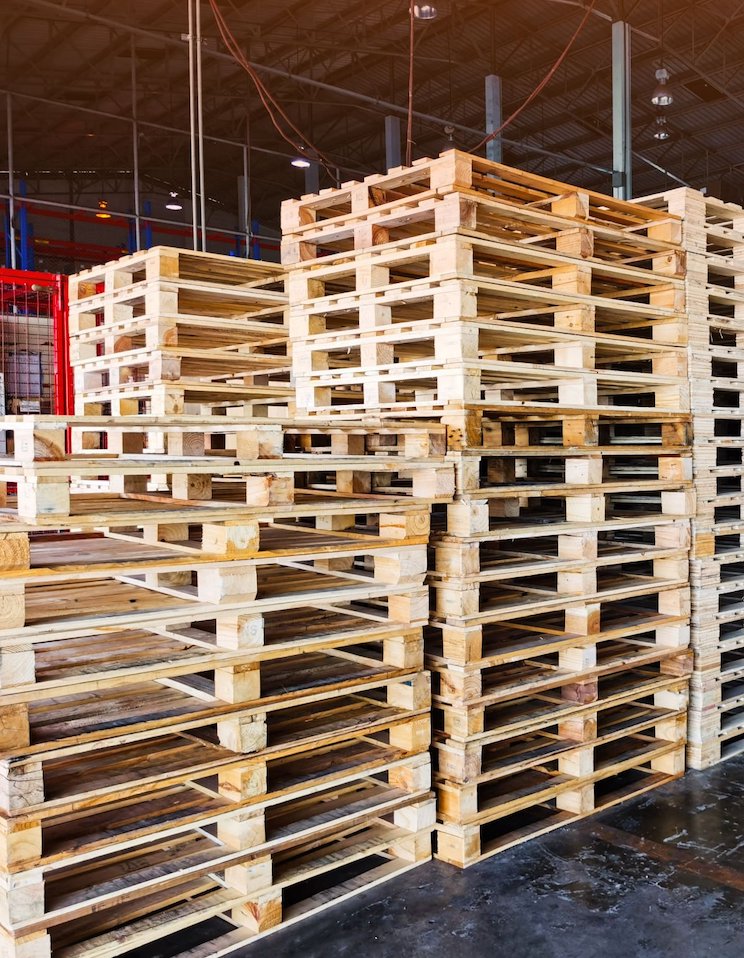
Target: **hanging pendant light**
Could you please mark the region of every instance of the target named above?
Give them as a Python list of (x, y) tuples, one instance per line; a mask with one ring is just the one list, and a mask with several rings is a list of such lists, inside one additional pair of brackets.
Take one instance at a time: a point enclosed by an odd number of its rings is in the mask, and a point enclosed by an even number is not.
[(438, 14), (437, 8), (433, 5), (429, 4), (413, 4), (413, 13), (415, 18), (421, 20), (431, 20), (436, 18)]
[(664, 0), (659, 0), (659, 28), (660, 62), (659, 67), (655, 73), (657, 84), (652, 94), (651, 99), (652, 104), (658, 107), (667, 107), (673, 103), (673, 95), (668, 85), (670, 74), (664, 65), (665, 31)]
[(653, 136), (656, 140), (664, 141), (670, 138), (670, 132), (667, 126), (667, 122), (666, 117), (659, 115), (656, 119), (656, 129)]
[(668, 85), (670, 75), (666, 68), (660, 67), (655, 74), (657, 85), (654, 90), (650, 101), (656, 106), (661, 107), (665, 107), (673, 104), (673, 95)]
[(95, 214), (96, 218), (103, 219), (107, 219), (111, 218), (111, 214), (108, 211), (108, 202), (104, 199), (100, 199), (98, 202), (98, 212)]
[(181, 204), (178, 199), (178, 193), (175, 191), (170, 191), (170, 197), (169, 201), (165, 205), (165, 209), (172, 211), (181, 211), (183, 208)]

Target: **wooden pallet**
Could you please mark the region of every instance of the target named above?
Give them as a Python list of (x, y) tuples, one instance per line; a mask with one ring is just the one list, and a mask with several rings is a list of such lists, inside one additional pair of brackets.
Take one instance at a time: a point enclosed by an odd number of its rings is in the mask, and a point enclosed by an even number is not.
[[(640, 264), (660, 255), (674, 256), (679, 253), (679, 220), (667, 212), (645, 208), (456, 151), (445, 152), (439, 158), (418, 160), (411, 166), (368, 177), (362, 182), (350, 182), (318, 194), (282, 203), (282, 261), (286, 265), (318, 257), (329, 251), (363, 250), (380, 243), (422, 232), (462, 226), (514, 240), (515, 234), (525, 242), (551, 249), (567, 239), (590, 255), (593, 248), (606, 260)], [(677, 231), (672, 243), (659, 241), (654, 232), (670, 223)]]
[(283, 281), (281, 267), (274, 263), (172, 247), (156, 246), (82, 271), (70, 277), (69, 292), (71, 306), (75, 308), (82, 302), (101, 294), (115, 294), (118, 290), (130, 292), (133, 287), (156, 281), (195, 283), (204, 284), (218, 297), (231, 288), (238, 292), (242, 289), (269, 287)]
[(742, 568), (742, 554), (738, 535), (718, 538), (717, 543), (726, 548), (713, 556), (692, 560), (692, 625), (695, 642), (695, 668), (691, 683), (689, 749), (696, 761), (706, 766), (738, 752), (744, 726), (740, 726), (738, 711), (744, 700), (744, 664), (742, 630), (744, 619), (744, 572)]
[(581, 630), (583, 616), (570, 608), (502, 622), (468, 626), (432, 622), (426, 633), (427, 652), (432, 668), (453, 670), (487, 669), (562, 651), (622, 639), (632, 641), (639, 636), (648, 644), (655, 644), (686, 649), (689, 614), (683, 604), (675, 609), (676, 601), (666, 601), (661, 595), (653, 599), (612, 604), (605, 608), (591, 631)]
[[(225, 828), (215, 837), (197, 830), (144, 845), (136, 851), (115, 852), (90, 863), (52, 868), (44, 879), (46, 904), (44, 912), (15, 895), (9, 896), (14, 938), (23, 940), (28, 934), (49, 933), (52, 954), (121, 954), (111, 947), (134, 947), (149, 940), (141, 935), (143, 928), (158, 929), (157, 938), (168, 933), (167, 921), (179, 915), (173, 905), (194, 899), (196, 890), (218, 889), (221, 907), (212, 913), (227, 912), (238, 924), (257, 931), (281, 921), (282, 890), (302, 880), (308, 872), (322, 872), (345, 847), (354, 858), (380, 854), (386, 858), (402, 858), (410, 864), (428, 858), (427, 840), (435, 812), (428, 791), (372, 779), (322, 792), (314, 799), (294, 799), (269, 811), (262, 829), (267, 836), (248, 851), (241, 844), (253, 822), (241, 818), (239, 828)], [(224, 870), (224, 878), (221, 882), (211, 876)]]
[[(428, 691), (425, 673), (402, 669), (394, 682), (346, 689), (341, 696), (324, 696), (310, 662), (306, 679), (314, 694), (267, 713), (261, 740), (255, 736), (256, 714), (249, 725), (254, 735), (237, 737), (229, 725), (242, 716), (201, 706), (201, 715), (180, 712), (168, 685), (140, 683), (131, 695), (97, 696), (87, 704), (81, 694), (70, 699), (69, 732), (65, 738), (64, 696), (54, 698), (53, 726), (40, 710), (31, 716), (58, 734), (2, 754), (2, 787), (7, 811), (0, 832), (4, 877), (3, 927), (8, 955), (22, 954), (32, 941), (35, 954), (51, 954), (65, 954), (66, 942), (87, 947), (141, 942), (136, 927), (149, 928), (158, 937), (175, 929), (176, 911), (162, 909), (193, 897), (194, 885), (225, 871), (217, 887), (232, 892), (222, 903), (226, 914), (245, 905), (244, 926), (264, 913), (262, 903), (271, 901), (257, 931), (281, 921), (284, 888), (308, 877), (299, 873), (290, 881), (284, 862), (308, 857), (317, 847), (343, 847), (351, 834), (379, 829), (374, 843), (357, 844), (354, 858), (382, 855), (414, 864), (428, 857), (435, 808), (429, 798), (429, 759), (425, 751), (429, 734)], [(278, 685), (285, 700), (287, 676), (304, 674), (290, 658), (283, 659), (288, 672)], [(132, 709), (138, 699), (146, 708), (146, 726)], [(129, 923), (157, 912), (157, 921), (139, 926)], [(162, 728), (156, 719), (159, 707), (168, 720)], [(217, 737), (204, 734), (215, 721)], [(103, 931), (124, 930), (107, 939)]]
[[(286, 563), (248, 577), (247, 588), (233, 576), (204, 579), (202, 592), (184, 582), (162, 580), (149, 582), (142, 576), (100, 578), (71, 585), (66, 580), (52, 585), (31, 586), (23, 590), (14, 586), (0, 592), (4, 603), (4, 624), (15, 620), (17, 625), (0, 629), (0, 639), (9, 646), (23, 647), (50, 634), (57, 641), (111, 629), (147, 629), (159, 624), (164, 626), (233, 617), (244, 611), (261, 614), (278, 610), (330, 604), (343, 609), (358, 604), (374, 606), (378, 615), (399, 621), (420, 616), (427, 600), (427, 592), (420, 588), (423, 571), (415, 578), (411, 572), (399, 582), (388, 582), (386, 572), (373, 582), (360, 570), (357, 575), (323, 572), (313, 573), (311, 569)], [(66, 594), (76, 602), (69, 609), (59, 608)]]
[[(185, 508), (232, 506), (234, 520), (267, 507), (301, 505), (304, 496), (310, 516), (313, 499), (375, 498), (378, 503), (417, 499), (434, 501), (451, 497), (453, 489), (452, 469), (433, 448), (428, 429), (420, 429), (390, 454), (367, 455), (363, 443), (357, 455), (353, 436), (339, 429), (340, 452), (336, 455), (332, 435), (330, 446), (314, 445), (311, 431), (306, 445), (298, 435), (299, 452), (284, 453), (282, 432), (247, 419), (214, 430), (224, 446), (228, 440), (235, 450), (234, 459), (229, 448), (211, 449), (213, 432), (188, 421), (179, 428), (156, 426), (156, 449), (144, 446), (155, 430), (147, 420), (135, 425), (125, 418), (116, 425), (99, 425), (110, 420), (77, 420), (78, 445), (88, 446), (85, 437), (92, 433), (96, 447), (68, 457), (64, 452), (66, 434), (65, 421), (7, 418), (4, 423), (14, 452), (0, 461), (1, 480), (16, 487), (15, 506), (18, 518), (63, 523), (74, 515), (74, 489), (83, 488), (86, 481), (107, 477), (107, 491), (138, 502)], [(112, 451), (100, 451), (102, 434)]]
[[(438, 856), (462, 867), (604, 807), (609, 783), (627, 780), (642, 790), (683, 773), (687, 722), (687, 673), (692, 665), (686, 652), (654, 645), (653, 636), (641, 635), (639, 642), (612, 639), (611, 631), (598, 648), (596, 664), (584, 673), (574, 672), (569, 682), (550, 668), (551, 643), (557, 664), (562, 646), (550, 635), (538, 661), (545, 664), (543, 676), (525, 648), (512, 650), (505, 661), (513, 663), (520, 654), (522, 667), (493, 668), (490, 688), (452, 684), (452, 666), (446, 665), (447, 680), (435, 685), (435, 714), (442, 722), (435, 734), (436, 779), (439, 807)], [(528, 684), (533, 696), (524, 697)]]
[[(561, 326), (563, 308), (581, 305), (595, 307), (584, 315), (581, 328), (607, 334), (634, 335), (633, 326), (650, 334), (654, 327), (660, 328), (652, 337), (657, 339), (663, 327), (674, 322), (674, 309), (681, 309), (683, 288), (680, 271), (668, 272), (666, 263), (657, 263), (657, 271), (577, 256), (570, 243), (555, 252), (495, 239), (469, 230), (451, 230), (372, 247), (352, 257), (344, 254), (294, 266), (288, 274), (290, 336), (293, 340), (325, 330), (364, 328), (372, 306), (391, 306), (393, 322), (427, 317), (420, 302), (433, 297), (433, 318), (474, 317), (523, 308), (516, 318), (517, 322), (547, 312), (557, 328)], [(682, 328), (667, 331), (666, 342), (675, 343), (673, 335), (685, 336)], [(655, 323), (650, 306), (661, 308)], [(524, 303), (532, 297), (537, 298), (533, 308)]]
[[(9, 817), (2, 832), (3, 867), (12, 872), (40, 868), (43, 876), (112, 854), (128, 851), (136, 857), (138, 849), (152, 841), (170, 841), (199, 829), (209, 830), (213, 826), (223, 833), (249, 817), (255, 830), (267, 835), (256, 843), (256, 859), (270, 853), (277, 818), (291, 814), (291, 808), (310, 807), (314, 799), (321, 809), (341, 789), (357, 789), (363, 777), (385, 787), (417, 781), (418, 798), (429, 783), (429, 758), (427, 754), (407, 755), (403, 749), (356, 739), (331, 747), (308, 750), (302, 755), (239, 764), (235, 754), (216, 776), (203, 775), (177, 785), (160, 788), (151, 786), (146, 792), (130, 794), (126, 799), (101, 801), (91, 808), (57, 812), (43, 807)], [(96, 771), (91, 759), (66, 765)]]
[(231, 405), (258, 409), (285, 408), (293, 393), (288, 387), (290, 361), (287, 353), (286, 300), (283, 274), (279, 266), (159, 247), (71, 277), (70, 346), (78, 414), (108, 412), (115, 416), (140, 413), (146, 408), (157, 415), (179, 413), (185, 409), (223, 409)]
[[(424, 582), (431, 501), (450, 498), (455, 484), (440, 429), (389, 425), (369, 443), (365, 429), (293, 424), (286, 437), (281, 423), (235, 420), (9, 418), (4, 424), (13, 452), (0, 463), (2, 478), (12, 489), (5, 506), (0, 555), (0, 718), (0, 874), (3, 953), (13, 957), (86, 954), (116, 955), (211, 915), (222, 915), (254, 935), (292, 917), (295, 897), (312, 900), (319, 877), (329, 875), (328, 890), (344, 883), (349, 866), (359, 888), (429, 858), (435, 811), (430, 792), (430, 678), (424, 670), (422, 629), (429, 608)], [(109, 487), (104, 492), (71, 492), (94, 479)], [(67, 429), (75, 431), (77, 453), (65, 453)]]
[(179, 416), (184, 413), (189, 414), (224, 415), (232, 413), (250, 415), (287, 416), (294, 399), (294, 391), (286, 385), (274, 385), (204, 382), (171, 383), (166, 381), (150, 383), (131, 382), (116, 386), (104, 386), (84, 393), (76, 404), (76, 411), (83, 416)]
[(688, 407), (684, 348), (618, 336), (599, 336), (484, 319), (467, 320), (426, 320), (316, 335), (299, 339), (292, 348), (298, 395), (316, 397), (305, 404), (319, 412), (323, 405), (352, 405), (363, 397), (376, 406), (417, 401), (422, 405), (488, 399), (503, 405), (575, 405), (583, 398), (587, 406), (647, 403), (643, 396), (651, 396), (651, 405), (684, 410)]
[(94, 955), (98, 958), (112, 958), (172, 935), (219, 915), (224, 930), (203, 945), (185, 951), (179, 946), (179, 954), (210, 956), (225, 954), (391, 878), (421, 864), (430, 857), (431, 829), (412, 833), (406, 820), (412, 817), (407, 806), (394, 813), (405, 823), (401, 826), (387, 818), (370, 819), (367, 824), (277, 853), (273, 858), (276, 881), (267, 893), (242, 893), (208, 877), (185, 882), (168, 891), (149, 895), (140, 906), (135, 902), (121, 903), (92, 917), (78, 919), (51, 931), (51, 954), (71, 958)]
[(427, 655), (427, 663), (432, 669), (434, 681), (434, 702), (446, 708), (452, 723), (457, 721), (457, 711), (461, 710), (463, 722), (484, 724), (476, 713), (493, 706), (526, 698), (537, 698), (558, 688), (567, 698), (573, 694), (570, 687), (582, 688), (581, 698), (587, 700), (598, 680), (605, 675), (613, 675), (626, 669), (639, 669), (661, 663), (662, 669), (674, 674), (691, 669), (691, 656), (687, 650), (678, 646), (664, 645), (662, 639), (669, 636), (662, 631), (640, 632), (635, 635), (612, 639), (601, 634), (591, 643), (579, 638), (571, 648), (584, 650), (583, 663), (572, 670), (561, 662), (561, 654), (567, 643), (555, 649), (541, 651), (534, 660), (524, 653), (520, 657), (494, 662), (488, 661), (466, 666), (454, 666), (434, 655)]
[[(281, 456), (272, 440), (268, 450), (279, 457), (238, 462), (224, 455), (181, 456), (89, 453), (61, 459), (62, 429), (44, 430), (37, 422), (13, 423), (14, 459), (2, 463), (2, 479), (18, 488), (4, 510), (2, 598), (5, 615), (2, 632), (9, 641), (22, 642), (48, 632), (69, 637), (97, 627), (135, 628), (232, 612), (248, 606), (256, 612), (328, 601), (348, 602), (383, 598), (409, 615), (418, 604), (425, 569), (429, 502), (452, 495), (451, 469), (443, 460), (415, 459), (406, 455), (334, 456), (317, 449), (301, 455)], [(122, 487), (120, 492), (70, 494), (70, 475), (81, 481), (104, 474)], [(51, 612), (55, 600), (67, 593), (75, 596), (75, 607)], [(147, 491), (155, 475), (166, 480), (164, 491)], [(82, 529), (87, 531), (61, 536), (47, 533)], [(170, 437), (183, 443), (184, 433), (174, 432)]]
[(744, 489), (742, 485), (742, 422), (739, 372), (741, 335), (744, 330), (744, 296), (741, 289), (744, 272), (744, 210), (686, 188), (649, 198), (645, 204), (680, 215), (687, 258), (686, 282), (689, 319), (691, 402), (693, 417), (693, 459), (697, 491), (692, 530), (692, 644), (696, 655), (691, 685), (688, 760), (693, 767), (704, 768), (740, 750), (742, 729), (739, 716), (738, 663), (738, 633), (742, 617), (739, 558), (744, 548)]
[[(435, 731), (433, 745), (435, 781), (448, 782), (450, 786), (475, 784), (500, 779), (540, 765), (546, 761), (587, 748), (587, 743), (573, 733), (570, 719), (564, 724), (560, 719), (541, 728), (519, 729), (500, 739), (485, 737), (466, 743), (447, 738), (442, 732)], [(667, 724), (671, 739), (673, 722), (684, 733), (686, 726), (686, 689), (682, 681), (670, 678), (666, 686), (636, 700), (626, 697), (610, 703), (600, 700), (576, 713), (581, 718), (587, 718), (596, 723), (596, 741), (600, 744), (630, 735), (648, 733)]]
[(125, 385), (131, 382), (155, 384), (172, 383), (186, 387), (203, 383), (243, 384), (258, 377), (266, 377), (267, 381), (288, 381), (290, 361), (286, 355), (214, 348), (206, 349), (164, 347), (136, 349), (116, 352), (112, 357), (102, 354), (79, 360), (73, 364), (75, 391), (80, 394), (95, 394), (98, 389)]
[[(284, 205), (283, 259), (288, 271), (289, 321), (298, 408), (339, 423), (371, 415), (439, 421), (446, 425), (448, 457), (455, 470), (455, 499), (450, 505), (433, 504), (429, 578), (433, 593), (426, 661), (433, 674), (440, 856), (462, 866), (493, 849), (491, 831), (500, 829), (499, 849), (612, 801), (668, 780), (683, 771), (688, 678), (690, 518), (695, 514), (690, 425), (690, 346), (685, 312), (691, 287), (687, 279), (680, 216), (615, 201), (455, 153)], [(525, 738), (540, 742), (534, 761), (473, 781), (447, 777)], [(598, 731), (599, 714), (612, 712), (616, 725)], [(525, 829), (524, 815), (543, 824)]]
[[(121, 728), (126, 735), (145, 737), (170, 727), (191, 728), (210, 722), (224, 722), (224, 735), (233, 740), (253, 743), (242, 751), (265, 747), (267, 713), (299, 705), (326, 701), (350, 693), (368, 693), (374, 689), (388, 690), (401, 683), (414, 684), (421, 670), (421, 631), (406, 627), (380, 647), (373, 641), (367, 654), (357, 646), (345, 647), (343, 634), (334, 637), (334, 648), (263, 662), (259, 652), (243, 650), (242, 662), (237, 654), (197, 658), (193, 652), (178, 655), (182, 630), (165, 628), (167, 638), (132, 630), (115, 632), (111, 641), (96, 636), (62, 645), (37, 641), (32, 652), (13, 655), (13, 648), (4, 654), (10, 660), (20, 659), (16, 673), (6, 676), (0, 699), (4, 725), (0, 749), (3, 759), (29, 748), (35, 753), (104, 741), (110, 728)], [(222, 630), (212, 642), (223, 647), (228, 643)], [(85, 658), (85, 640), (91, 647), (91, 658)]]
[[(672, 347), (681, 342), (684, 329), (678, 309), (655, 304), (655, 298), (677, 295), (664, 284), (663, 291), (650, 294), (651, 304), (644, 305), (609, 294), (606, 300), (573, 291), (559, 270), (564, 285), (556, 289), (490, 280), (417, 280), (403, 285), (316, 299), (291, 311), (290, 326), (294, 322), (293, 366), (298, 385), (297, 402), (299, 408), (325, 414), (335, 406), (402, 409), (418, 401), (423, 408), (492, 400), (529, 408), (531, 402), (565, 406), (623, 405), (632, 413), (634, 403), (684, 411), (688, 408), (685, 352)], [(495, 320), (508, 320), (517, 315), (534, 324), (547, 313), (559, 329), (592, 333), (597, 317), (609, 308), (606, 334), (643, 330), (645, 311), (650, 335), (670, 345), (656, 352), (642, 341), (627, 339), (611, 353), (583, 337), (555, 334), (529, 326), (521, 334), (517, 323), (511, 323), (511, 336), (495, 332)], [(670, 327), (659, 325), (666, 316)]]
[(491, 412), (559, 412), (566, 416), (575, 415), (579, 404), (584, 412), (610, 409), (616, 414), (633, 414), (638, 407), (646, 405), (674, 410), (683, 415), (687, 412), (686, 385), (678, 377), (582, 370), (565, 367), (536, 367), (491, 360), (475, 360), (471, 362), (433, 361), (412, 364), (392, 362), (372, 367), (361, 364), (355, 367), (297, 377), (297, 398), (302, 407), (321, 415), (339, 405), (347, 415), (357, 409), (380, 406), (398, 415), (414, 410), (420, 415), (453, 405), (480, 403)]
[[(539, 662), (512, 665), (480, 679), (480, 691), (486, 690), (486, 694), (464, 700), (437, 693), (434, 700), (435, 726), (447, 740), (464, 745), (507, 738), (516, 733), (532, 731), (572, 716), (581, 718), (580, 724), (598, 700), (641, 698), (663, 687), (670, 677), (688, 676), (692, 668), (692, 656), (687, 649), (631, 641), (624, 649), (622, 643), (602, 643), (598, 646), (575, 646), (583, 652), (582, 664), (572, 670), (565, 667), (557, 674)], [(593, 734), (589, 724), (587, 739)]]
[[(676, 656), (689, 663), (689, 655), (686, 648), (688, 622), (684, 614), (656, 608), (654, 603), (628, 603), (612, 608), (601, 618), (599, 631), (587, 634), (569, 630), (575, 623), (572, 609), (485, 626), (431, 626), (427, 633), (427, 666), (432, 670), (437, 701), (453, 706), (483, 705), (532, 695), (564, 685), (571, 678), (583, 685), (596, 674)], [(572, 669), (566, 651), (578, 662)]]
[[(659, 740), (651, 735), (634, 735), (623, 739), (570, 753), (546, 763), (538, 769), (515, 774), (509, 781), (467, 791), (467, 800), (461, 793), (457, 799), (458, 817), (470, 819), (464, 824), (446, 822), (447, 812), (440, 812), (441, 820), (437, 827), (437, 858), (461, 867), (467, 867), (513, 846), (629, 800), (680, 777), (684, 771), (684, 743)], [(561, 764), (581, 766), (583, 759), (593, 759), (596, 768), (589, 774), (572, 774), (561, 771)], [(440, 785), (439, 792), (444, 802), (451, 794)]]
[(59, 459), (64, 457), (68, 435), (73, 454), (104, 448), (112, 453), (142, 453), (149, 451), (177, 456), (222, 456), (236, 460), (277, 459), (285, 455), (314, 453), (333, 456), (394, 456), (410, 459), (442, 460), (447, 448), (446, 426), (432, 422), (377, 420), (362, 423), (341, 421), (326, 424), (318, 419), (274, 419), (239, 416), (119, 417), (65, 417), (36, 415), (32, 417), (7, 416), (0, 420), (0, 430), (10, 454), (21, 454), (26, 458)]
[(452, 582), (437, 588), (434, 620), (465, 627), (508, 621), (538, 612), (593, 607), (601, 611), (608, 603), (663, 596), (671, 603), (684, 605), (689, 595), (687, 577), (679, 571), (682, 560), (675, 561), (669, 578), (664, 578), (662, 573), (645, 573), (641, 565), (630, 565), (622, 571), (612, 570), (595, 571), (595, 566), (562, 576), (543, 575), (538, 568), (518, 581), (502, 584), (486, 582), (456, 584)]

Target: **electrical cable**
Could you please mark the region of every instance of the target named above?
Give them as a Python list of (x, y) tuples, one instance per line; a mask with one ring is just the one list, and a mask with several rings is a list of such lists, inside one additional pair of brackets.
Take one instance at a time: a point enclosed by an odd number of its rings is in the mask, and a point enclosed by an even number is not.
[[(335, 182), (336, 176), (331, 162), (292, 121), (275, 97), (270, 92), (251, 63), (243, 54), (237, 40), (225, 20), (216, 0), (209, 0), (210, 5), (221, 37), (228, 51), (235, 60), (251, 78), (272, 124), (282, 138), (296, 151), (301, 154), (311, 155), (310, 158), (318, 160)], [(298, 138), (293, 138), (282, 126), (277, 118), (277, 114)]]
[[(322, 163), (325, 159), (302, 132), (291, 120), (278, 102), (269, 91), (252, 65), (244, 56), (234, 35), (230, 30), (215, 0), (209, 0), (223, 41), (236, 62), (247, 72), (253, 81), (262, 102), (272, 123), (280, 135), (296, 150), (302, 153), (307, 147), (317, 154)], [(280, 115), (285, 122), (297, 135), (300, 139), (301, 143), (294, 139), (283, 130), (277, 120), (274, 110)]]
[(541, 92), (547, 85), (566, 58), (572, 46), (584, 28), (596, 4), (596, 0), (591, 0), (580, 23), (564, 49), (558, 58), (543, 79), (527, 98), (497, 129), (486, 136), (468, 152), (474, 152), (481, 149), (485, 144), (498, 137), (503, 130), (512, 123)]
[(409, 47), (408, 80), (407, 115), (406, 138), (406, 157), (405, 162), (406, 166), (410, 167), (412, 163), (412, 157), (413, 139), (412, 135), (413, 121), (413, 95), (414, 73), (414, 13), (413, 0), (409, 0)]
[(304, 146), (299, 146), (297, 142), (286, 135), (277, 123), (272, 105), (287, 123), (307, 145), (311, 145), (301, 132), (292, 122), (267, 88), (256, 72), (252, 65), (244, 56), (233, 33), (228, 26), (215, 0), (209, 0), (223, 41), (236, 62), (247, 72), (255, 84), (261, 100), (278, 132), (295, 149), (304, 149)]

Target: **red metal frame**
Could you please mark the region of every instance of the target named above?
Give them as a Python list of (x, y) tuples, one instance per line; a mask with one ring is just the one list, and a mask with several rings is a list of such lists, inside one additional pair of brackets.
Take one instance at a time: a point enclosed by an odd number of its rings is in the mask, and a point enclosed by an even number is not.
[(22, 310), (30, 296), (41, 288), (49, 291), (49, 306), (52, 323), (53, 338), (54, 383), (53, 410), (56, 415), (67, 415), (73, 413), (73, 383), (69, 355), (68, 295), (68, 281), (66, 275), (0, 268), (0, 285), (3, 303), (19, 306)]

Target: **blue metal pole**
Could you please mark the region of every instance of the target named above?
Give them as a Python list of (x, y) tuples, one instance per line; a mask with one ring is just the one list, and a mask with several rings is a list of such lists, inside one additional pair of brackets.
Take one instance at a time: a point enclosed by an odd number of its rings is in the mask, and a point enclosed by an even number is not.
[[(23, 270), (29, 270), (33, 268), (33, 253), (30, 247), (30, 237), (29, 230), (28, 211), (25, 203), (19, 201), (18, 210), (19, 267)], [(24, 198), (28, 195), (25, 180), (20, 180), (18, 184), (18, 196)]]
[(29, 270), (35, 270), (36, 268), (34, 240), (35, 233), (33, 224), (29, 219), (28, 229)]
[(3, 219), (3, 225), (5, 244), (4, 242), (5, 258), (5, 264), (6, 268), (11, 268), (11, 242), (10, 217), (6, 207)]
[(260, 224), (258, 220), (252, 220), (251, 227), (253, 235), (251, 246), (250, 258), (258, 260), (261, 259), (261, 245), (257, 235), (260, 231)]
[[(150, 249), (153, 245), (153, 234), (152, 225), (148, 220), (144, 224), (144, 249)], [(147, 200), (143, 204), (143, 209), (146, 216), (150, 216), (152, 213), (152, 206), (151, 201)]]

